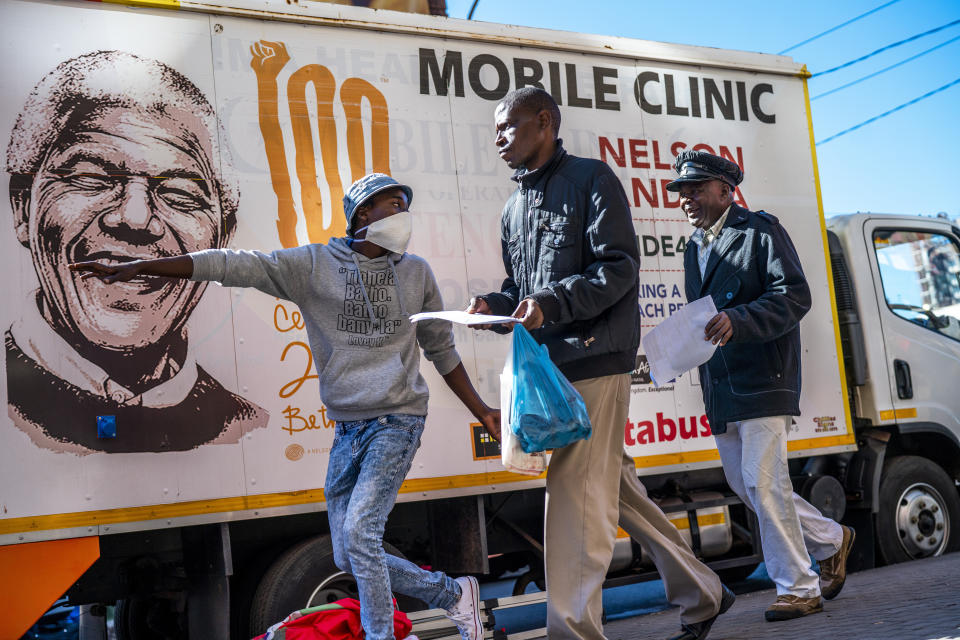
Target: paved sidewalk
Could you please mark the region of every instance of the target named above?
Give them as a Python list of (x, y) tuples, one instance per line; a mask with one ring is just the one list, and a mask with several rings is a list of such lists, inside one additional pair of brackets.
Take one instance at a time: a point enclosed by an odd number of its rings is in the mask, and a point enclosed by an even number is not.
[[(944, 556), (850, 574), (842, 593), (833, 601), (824, 601), (824, 612), (791, 621), (768, 623), (763, 618), (763, 612), (775, 598), (775, 590), (766, 590), (740, 595), (732, 608), (718, 619), (709, 635), (709, 640), (740, 640), (764, 638), (774, 640), (929, 640), (960, 639), (960, 552)], [(610, 622), (605, 625), (605, 633), (610, 640), (666, 639), (680, 632), (679, 617), (676, 608), (658, 613)]]

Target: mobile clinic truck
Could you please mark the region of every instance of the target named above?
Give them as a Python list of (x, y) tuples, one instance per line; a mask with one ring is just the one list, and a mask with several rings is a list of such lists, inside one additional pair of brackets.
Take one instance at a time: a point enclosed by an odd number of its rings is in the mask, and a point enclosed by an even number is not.
[[(318, 380), (297, 308), (250, 290), (155, 280), (108, 286), (69, 274), (68, 262), (119, 255), (153, 257), (212, 247), (274, 249), (324, 241), (345, 231), (340, 203), (345, 184), (373, 169), (394, 175), (415, 187), (413, 250), (432, 264), (448, 308), (464, 308), (472, 294), (498, 289), (502, 274), (498, 214), (514, 186), (494, 151), (492, 116), (496, 102), (514, 87), (537, 84), (552, 92), (562, 109), (564, 146), (575, 154), (603, 159), (619, 175), (630, 200), (640, 252), (640, 305), (644, 332), (682, 306), (682, 254), (691, 229), (665, 184), (672, 179), (671, 158), (683, 148), (705, 149), (734, 160), (747, 171), (736, 201), (778, 215), (797, 245), (813, 294), (813, 308), (803, 321), (803, 413), (792, 423), (789, 448), (798, 490), (828, 513), (857, 525), (860, 566), (938, 554), (960, 547), (959, 475), (960, 267), (958, 229), (939, 219), (862, 215), (823, 221), (804, 69), (785, 57), (476, 23), (293, 0), (98, 3), (11, 0), (2, 8), (0, 129), (4, 140), (8, 215), (1, 216), (2, 321), (6, 349), (0, 394), (8, 409), (0, 420), (0, 582), (5, 590), (0, 638), (17, 637), (62, 593), (76, 603), (114, 603), (119, 638), (248, 638), (294, 609), (353, 594), (352, 580), (333, 565), (324, 510), (323, 480), (334, 429), (317, 394)], [(516, 592), (540, 580), (543, 479), (510, 474), (500, 466), (498, 448), (459, 406), (429, 366), (424, 368), (433, 392), (424, 440), (385, 533), (392, 549), (424, 565), (492, 577), (527, 566)], [(656, 389), (639, 354), (623, 441), (647, 484), (693, 546), (729, 579), (760, 561), (751, 518), (725, 485), (702, 405), (696, 373)], [(496, 403), (508, 338), (457, 327), (457, 346), (487, 402)], [(359, 347), (375, 338), (358, 291), (347, 284), (340, 322)], [(623, 536), (611, 565), (611, 584), (636, 579), (651, 570), (639, 547)], [(370, 283), (371, 303), (391, 289)]]

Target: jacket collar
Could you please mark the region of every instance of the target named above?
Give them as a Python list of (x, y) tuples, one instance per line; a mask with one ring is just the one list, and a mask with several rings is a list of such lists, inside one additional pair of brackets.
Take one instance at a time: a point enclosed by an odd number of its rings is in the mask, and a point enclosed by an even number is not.
[(522, 187), (529, 187), (537, 183), (546, 176), (549, 176), (556, 168), (567, 153), (563, 147), (563, 141), (559, 137), (556, 141), (556, 148), (554, 153), (548, 161), (539, 168), (529, 171), (522, 167), (517, 169), (511, 178)]
[(716, 240), (713, 241), (710, 254), (704, 272), (701, 283), (701, 287), (708, 282), (712, 273), (735, 242), (744, 232), (742, 228), (748, 219), (748, 210), (734, 203), (730, 207), (725, 224), (718, 234)]

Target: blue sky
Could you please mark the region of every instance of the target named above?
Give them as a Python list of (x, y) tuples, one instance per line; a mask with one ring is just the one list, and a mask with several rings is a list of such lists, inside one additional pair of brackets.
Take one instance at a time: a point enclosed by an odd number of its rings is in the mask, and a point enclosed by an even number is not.
[[(586, 3), (569, 0), (479, 0), (474, 20), (769, 53), (776, 53), (880, 6), (890, 0), (808, 0), (804, 2), (741, 0), (732, 4), (691, 0), (681, 3), (664, 0), (595, 0)], [(960, 216), (960, 83), (944, 91), (864, 127), (818, 146), (818, 161), (826, 214), (862, 211), (932, 215), (944, 210), (953, 218)], [(815, 133), (819, 141), (960, 78), (960, 38), (924, 56), (851, 87), (812, 102)], [(960, 0), (900, 0), (845, 27), (786, 53), (815, 73), (837, 66), (890, 44), (960, 19)], [(810, 81), (811, 97), (882, 69), (960, 35), (960, 24), (876, 55), (866, 61)], [(450, 17), (465, 18), (474, 0), (446, 0)]]

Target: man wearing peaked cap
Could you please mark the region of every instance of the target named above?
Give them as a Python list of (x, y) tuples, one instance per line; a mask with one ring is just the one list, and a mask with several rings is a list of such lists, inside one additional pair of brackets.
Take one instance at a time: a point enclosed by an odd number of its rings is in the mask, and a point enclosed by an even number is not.
[[(712, 358), (698, 369), (706, 411), (729, 485), (758, 518), (763, 554), (767, 570), (776, 585), (778, 597), (765, 613), (767, 621), (786, 620), (822, 611), (822, 600), (838, 596), (846, 575), (846, 560), (854, 540), (854, 529), (837, 524), (793, 492), (787, 465), (787, 433), (794, 416), (799, 415), (801, 376), (800, 321), (811, 306), (810, 292), (791, 238), (775, 217), (764, 212), (752, 212), (734, 203), (734, 190), (744, 177), (738, 164), (708, 153), (690, 150), (677, 155), (675, 169), (680, 176), (666, 187), (680, 194), (680, 205), (695, 229), (685, 250), (684, 263), (686, 296), (689, 302), (710, 294), (719, 312), (707, 323), (703, 337), (719, 346)], [(810, 567), (810, 554), (820, 562), (820, 579)]]
[(735, 188), (743, 180), (743, 172), (737, 164), (726, 159), (701, 151), (687, 150), (680, 153), (676, 158), (675, 169), (680, 175), (677, 179), (667, 185), (667, 189), (674, 192), (680, 191), (681, 186), (685, 184), (700, 183), (711, 180), (720, 180)]

